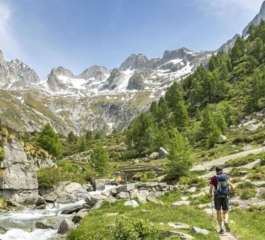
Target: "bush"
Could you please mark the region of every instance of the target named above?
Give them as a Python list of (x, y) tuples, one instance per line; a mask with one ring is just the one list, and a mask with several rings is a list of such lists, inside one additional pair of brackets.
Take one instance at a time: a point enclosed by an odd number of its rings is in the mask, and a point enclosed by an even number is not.
[(236, 188), (234, 193), (233, 194), (233, 195), (240, 196), (240, 199), (244, 199), (245, 200), (255, 197), (257, 192), (256, 190), (256, 186), (250, 182), (243, 182), (239, 184), (238, 184), (237, 188)]
[(110, 230), (109, 235), (111, 240), (118, 240), (116, 239), (123, 240), (141, 240), (156, 234), (157, 232), (155, 228), (148, 223), (143, 220), (135, 219), (118, 219), (115, 224), (115, 226), (111, 229)]
[(5, 158), (5, 153), (2, 147), (0, 145), (0, 161), (4, 160)]
[(0, 133), (3, 137), (7, 137), (8, 135), (8, 130), (5, 128), (3, 126)]
[(7, 204), (5, 200), (1, 195), (0, 198), (0, 209), (5, 209), (7, 206)]
[(8, 135), (8, 139), (7, 137), (8, 142), (12, 142), (15, 138), (16, 137), (12, 134)]

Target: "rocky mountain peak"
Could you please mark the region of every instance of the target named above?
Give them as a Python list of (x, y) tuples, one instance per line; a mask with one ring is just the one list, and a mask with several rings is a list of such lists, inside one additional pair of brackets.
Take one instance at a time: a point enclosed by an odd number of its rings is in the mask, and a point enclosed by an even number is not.
[(249, 27), (253, 24), (254, 25), (256, 26), (260, 24), (261, 20), (265, 20), (265, 2), (264, 0), (260, 9), (260, 11), (254, 18), (244, 29), (242, 35), (243, 37), (247, 36)]
[(114, 68), (116, 69), (113, 69), (109, 77), (106, 81), (106, 82), (102, 88), (101, 90), (106, 90), (104, 89), (113, 90), (123, 83), (123, 82), (125, 79), (125, 75), (121, 72), (120, 72), (118, 68)]
[(144, 69), (148, 61), (148, 59), (144, 54), (140, 54), (136, 55), (137, 54), (131, 54), (121, 65), (119, 68), (119, 70), (123, 71), (130, 70), (140, 70)]
[(108, 76), (110, 72), (106, 67), (94, 65), (94, 66), (88, 68), (82, 72), (83, 73), (78, 76), (80, 78), (86, 79), (87, 80), (91, 78), (95, 78), (95, 80), (101, 81), (106, 78), (107, 74)]
[(61, 66), (57, 68), (56, 67), (55, 71), (57, 75), (65, 76), (71, 78), (75, 77), (74, 76), (73, 73), (69, 70)]
[(231, 39), (230, 39), (225, 43), (218, 49), (216, 50), (218, 51), (222, 51), (226, 52), (233, 47), (235, 42), (238, 37), (240, 37), (240, 36), (239, 34), (235, 34), (235, 36)]

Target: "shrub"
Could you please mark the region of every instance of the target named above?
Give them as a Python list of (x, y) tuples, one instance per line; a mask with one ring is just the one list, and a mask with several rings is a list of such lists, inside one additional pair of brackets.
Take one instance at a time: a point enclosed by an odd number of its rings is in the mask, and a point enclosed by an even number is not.
[(255, 197), (257, 192), (256, 190), (256, 186), (250, 182), (243, 182), (239, 184), (238, 184), (237, 188), (236, 188), (234, 193), (233, 194), (233, 195), (240, 196), (240, 198), (245, 200), (248, 199)]
[(7, 140), (9, 141), (7, 142), (12, 142), (15, 138), (16, 137), (12, 134), (9, 134)]
[(5, 200), (1, 195), (0, 198), (0, 209), (5, 209), (7, 206), (7, 204)]
[(6, 128), (2, 127), (0, 134), (5, 137), (9, 136), (8, 135), (8, 130)]
[(0, 161), (4, 160), (5, 157), (5, 153), (2, 147), (0, 145)]
[(129, 240), (127, 239), (134, 240), (141, 240), (156, 234), (157, 233), (156, 229), (147, 222), (143, 220), (135, 219), (118, 219), (115, 224), (115, 226), (111, 229), (110, 230), (109, 235), (111, 240), (118, 240), (116, 239), (123, 240)]

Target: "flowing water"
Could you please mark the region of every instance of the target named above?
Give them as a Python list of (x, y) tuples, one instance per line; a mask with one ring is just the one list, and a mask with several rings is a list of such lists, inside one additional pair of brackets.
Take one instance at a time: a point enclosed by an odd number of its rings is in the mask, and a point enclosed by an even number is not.
[[(0, 226), (6, 229), (10, 229), (4, 234), (0, 234), (0, 240), (45, 240), (52, 239), (53, 236), (56, 235), (57, 230), (49, 229), (35, 229), (35, 224), (38, 220), (47, 219), (55, 219), (61, 221), (65, 218), (72, 218), (74, 214), (61, 214), (62, 211), (73, 207), (82, 205), (86, 201), (82, 200), (74, 203), (64, 204), (59, 204), (60, 207), (58, 209), (51, 207), (54, 205), (52, 204), (47, 205), (46, 209), (40, 210), (31, 210), (30, 208), (26, 208), (20, 211), (10, 211), (0, 216)], [(99, 191), (94, 191), (89, 193), (93, 195), (102, 193)], [(106, 186), (105, 191), (107, 191), (115, 186)]]

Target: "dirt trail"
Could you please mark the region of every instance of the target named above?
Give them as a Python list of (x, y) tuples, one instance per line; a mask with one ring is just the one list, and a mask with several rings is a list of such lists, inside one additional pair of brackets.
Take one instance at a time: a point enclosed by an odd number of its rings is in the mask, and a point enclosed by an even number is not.
[(258, 154), (263, 151), (265, 151), (265, 147), (261, 147), (261, 148), (254, 149), (238, 153), (230, 155), (223, 157), (207, 162), (195, 166), (190, 170), (193, 171), (208, 170), (212, 168), (214, 166), (218, 165), (222, 165), (226, 162), (230, 160), (235, 159), (237, 158), (246, 156), (250, 154)]
[(236, 238), (232, 233), (226, 233), (228, 232), (224, 233), (226, 234), (220, 235), (220, 239), (223, 240), (237, 240), (237, 236)]

